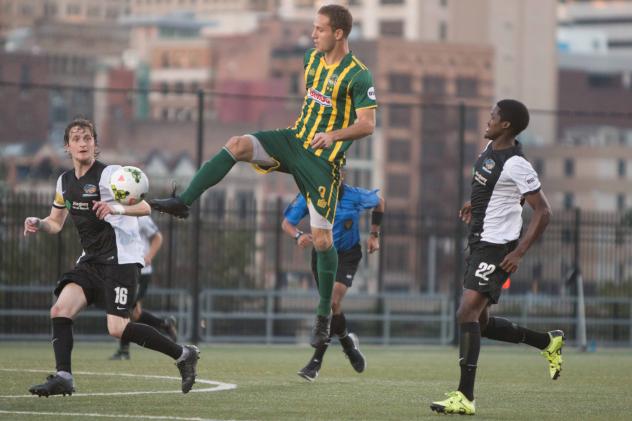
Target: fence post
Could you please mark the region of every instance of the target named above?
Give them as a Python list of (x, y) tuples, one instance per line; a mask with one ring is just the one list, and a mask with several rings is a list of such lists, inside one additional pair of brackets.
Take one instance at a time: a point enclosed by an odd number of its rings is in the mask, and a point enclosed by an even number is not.
[[(464, 235), (463, 232), (463, 225), (459, 219), (455, 224), (454, 244), (455, 250), (453, 294), (454, 309), (458, 308), (463, 271), (463, 253), (462, 244)], [(465, 120), (466, 106), (462, 101), (459, 105), (459, 140), (458, 151), (459, 157), (457, 171), (457, 180), (458, 188), (456, 209), (460, 209), (463, 204), (464, 186), (463, 173), (463, 169), (465, 165)], [(456, 316), (454, 319), (454, 334), (452, 340), (454, 346), (458, 346), (458, 336), (459, 328)]]
[[(191, 291), (193, 300), (192, 307), (192, 336), (191, 340), (193, 344), (198, 344), (200, 336), (200, 312), (199, 293), (200, 287), (199, 283), (200, 244), (201, 218), (201, 203), (199, 199), (193, 206), (193, 283)], [(197, 147), (197, 168), (199, 169), (202, 164), (204, 133), (204, 91), (200, 88), (197, 92), (198, 104)]]

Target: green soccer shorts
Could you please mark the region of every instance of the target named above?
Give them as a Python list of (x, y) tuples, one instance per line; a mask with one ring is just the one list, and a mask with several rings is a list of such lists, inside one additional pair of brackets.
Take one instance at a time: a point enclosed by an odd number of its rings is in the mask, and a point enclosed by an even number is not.
[(291, 129), (276, 129), (278, 130), (262, 131), (252, 133), (258, 140), (267, 153), (276, 161), (275, 165), (268, 167), (253, 164), (256, 170), (262, 173), (267, 173), (273, 171), (279, 171), (288, 173), (292, 175), (300, 191), (304, 195), (308, 202), (312, 204), (319, 214), (332, 224), (334, 220), (340, 184), (340, 169), (344, 162), (344, 158), (334, 162), (330, 162), (313, 154), (311, 150), (304, 148), (302, 141), (296, 137), (295, 132)]

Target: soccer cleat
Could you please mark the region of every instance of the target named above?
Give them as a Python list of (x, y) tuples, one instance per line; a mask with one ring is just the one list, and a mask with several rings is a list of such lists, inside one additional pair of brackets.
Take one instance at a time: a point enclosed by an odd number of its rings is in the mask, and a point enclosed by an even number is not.
[(439, 413), (448, 414), (471, 415), (475, 415), (475, 401), (470, 401), (460, 391), (446, 392), (447, 400), (433, 402), (430, 407), (432, 411)]
[(307, 365), (297, 372), (298, 375), (307, 380), (311, 382), (315, 381), (318, 376), (321, 365), (322, 362), (316, 359), (311, 359)]
[(355, 371), (361, 373), (365, 370), (366, 366), (366, 360), (364, 356), (359, 349), (359, 341), (357, 335), (353, 333), (349, 333), (348, 336), (352, 340), (353, 346), (347, 349), (343, 349), (343, 351), (346, 355)]
[(315, 348), (322, 346), (329, 340), (330, 326), (331, 316), (316, 316), (315, 324), (312, 331), (312, 336), (310, 341), (310, 345)]
[(30, 393), (39, 397), (44, 396), (46, 397), (54, 395), (71, 395), (75, 391), (72, 380), (66, 379), (56, 374), (52, 374), (46, 377), (46, 382), (42, 384), (32, 386), (29, 390)]
[(173, 342), (177, 342), (177, 335), (176, 320), (174, 316), (168, 316), (170, 317), (163, 319), (163, 324), (161, 328), (162, 332), (168, 336)]
[(170, 214), (176, 217), (185, 219), (189, 216), (189, 212), (190, 208), (178, 197), (170, 197), (172, 198), (156, 199), (151, 199), (147, 201), (151, 208), (157, 211)]
[(118, 349), (113, 355), (109, 357), (109, 360), (130, 360), (130, 356), (129, 351)]
[(560, 376), (563, 359), (562, 358), (562, 350), (565, 338), (562, 330), (549, 331), (550, 342), (548, 346), (540, 353), (546, 358), (549, 363), (549, 370), (551, 379), (556, 380)]
[(196, 346), (192, 345), (185, 345), (184, 347), (188, 349), (189, 353), (185, 359), (181, 361), (176, 363), (181, 375), (182, 379), (182, 392), (186, 394), (190, 391), (192, 387), (195, 382), (196, 376), (196, 368), (199, 357), (200, 351)]

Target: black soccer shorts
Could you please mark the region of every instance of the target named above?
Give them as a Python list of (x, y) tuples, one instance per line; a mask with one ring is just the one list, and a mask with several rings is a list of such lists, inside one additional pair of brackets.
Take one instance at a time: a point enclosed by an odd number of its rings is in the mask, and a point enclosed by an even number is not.
[(476, 291), (489, 297), (490, 303), (495, 304), (498, 302), (502, 290), (502, 286), (510, 274), (499, 267), (505, 256), (515, 249), (517, 245), (517, 240), (506, 244), (496, 244), (480, 241), (470, 245), (470, 254), (466, 259), (466, 267), (464, 279), (464, 288)]
[[(341, 283), (348, 287), (352, 286), (353, 279), (358, 269), (359, 263), (363, 256), (361, 246), (358, 242), (355, 246), (348, 250), (338, 252), (338, 264), (335, 282)], [(315, 249), (312, 249), (311, 270), (318, 286), (317, 262)]]
[(134, 263), (130, 264), (112, 265), (81, 262), (72, 270), (63, 274), (60, 278), (54, 292), (57, 297), (68, 283), (76, 283), (83, 289), (88, 305), (92, 304), (105, 309), (106, 313), (126, 318), (130, 318), (130, 313), (135, 303), (136, 290), (140, 273), (140, 266)]

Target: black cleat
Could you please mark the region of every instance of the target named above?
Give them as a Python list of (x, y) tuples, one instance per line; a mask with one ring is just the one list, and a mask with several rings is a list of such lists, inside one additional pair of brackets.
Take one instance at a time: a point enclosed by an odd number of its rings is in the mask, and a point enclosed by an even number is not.
[(315, 359), (311, 359), (308, 364), (299, 371), (297, 373), (299, 376), (310, 382), (315, 381), (318, 376), (321, 365), (321, 361)]
[(316, 316), (315, 324), (312, 331), (312, 336), (310, 341), (310, 345), (315, 348), (322, 346), (329, 340), (331, 316), (321, 316)]
[(177, 342), (177, 336), (176, 319), (173, 315), (168, 317), (163, 320), (163, 324), (161, 328), (162, 332), (174, 342)]
[(127, 351), (119, 349), (113, 355), (109, 357), (109, 360), (130, 360), (130, 356), (129, 351)]
[(151, 199), (147, 201), (151, 208), (157, 211), (170, 214), (176, 217), (184, 219), (189, 216), (190, 207), (183, 202), (179, 197), (169, 197), (171, 198), (157, 199)]
[(366, 360), (364, 356), (359, 349), (359, 341), (357, 336), (353, 333), (349, 333), (348, 336), (351, 340), (353, 344), (353, 346), (347, 349), (343, 349), (343, 351), (346, 355), (355, 371), (361, 373), (365, 370), (366, 366)]
[(195, 382), (196, 376), (196, 368), (199, 357), (200, 351), (196, 346), (192, 345), (185, 345), (184, 347), (188, 349), (189, 353), (186, 358), (182, 361), (176, 363), (181, 375), (182, 379), (182, 392), (186, 394), (190, 391), (192, 387)]
[(63, 378), (56, 374), (52, 374), (46, 377), (46, 382), (42, 384), (32, 386), (29, 390), (30, 393), (34, 395), (47, 397), (54, 395), (71, 395), (75, 390), (73, 386), (73, 381)]

